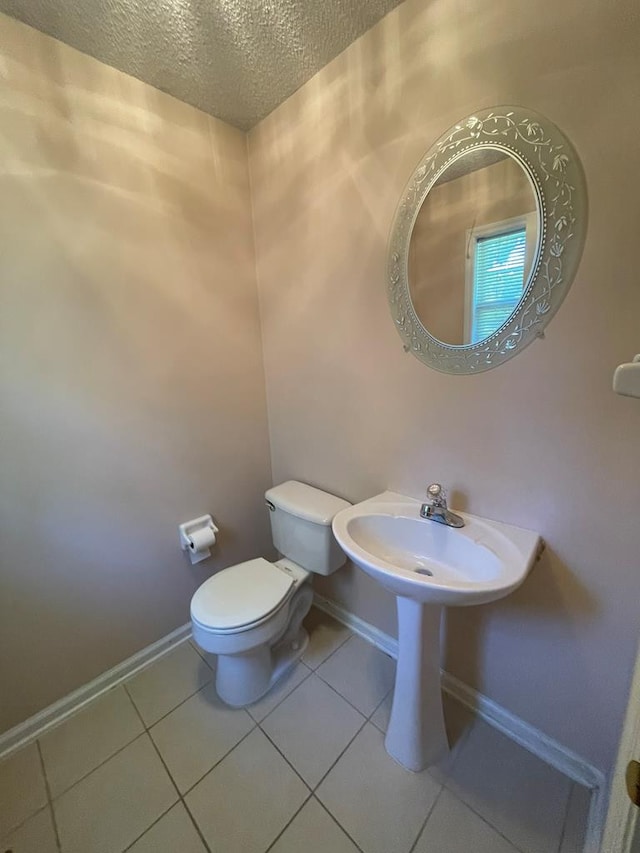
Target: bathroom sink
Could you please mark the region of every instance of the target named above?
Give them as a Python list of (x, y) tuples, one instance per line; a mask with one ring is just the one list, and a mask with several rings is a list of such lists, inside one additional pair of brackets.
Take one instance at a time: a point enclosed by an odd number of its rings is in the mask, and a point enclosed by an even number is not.
[(438, 761), (448, 750), (442, 707), (440, 677), (441, 618), (443, 606), (480, 605), (506, 596), (523, 582), (534, 563), (541, 546), (539, 535), (528, 530), (462, 513), (456, 515), (464, 521), (463, 528), (450, 527), (420, 515), (421, 501), (392, 492), (385, 493), (338, 512), (333, 521), (333, 532), (340, 546), (356, 565), (396, 596), (398, 619), (398, 657), (392, 710), (385, 740), (386, 751), (404, 767), (417, 772)]
[(420, 517), (420, 501), (389, 492), (338, 512), (333, 522), (334, 535), (342, 548), (352, 561), (392, 593), (411, 598), (422, 603), (458, 606), (487, 603), (507, 595), (523, 582), (534, 561), (539, 545), (539, 536), (531, 531), (461, 513), (466, 526), (457, 529)]

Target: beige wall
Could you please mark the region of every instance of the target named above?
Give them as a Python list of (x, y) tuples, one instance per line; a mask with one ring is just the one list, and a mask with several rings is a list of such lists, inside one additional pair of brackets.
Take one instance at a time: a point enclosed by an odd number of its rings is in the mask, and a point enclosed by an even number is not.
[[(250, 160), (274, 481), (295, 476), (355, 501), (390, 487), (419, 497), (431, 480), (448, 484), (457, 507), (538, 530), (548, 543), (547, 552), (521, 590), (501, 603), (449, 614), (446, 668), (599, 766), (611, 766), (635, 653), (640, 595), (640, 405), (611, 393), (613, 367), (637, 352), (640, 341), (640, 291), (637, 268), (640, 173), (636, 165), (640, 122), (638, 110), (637, 10), (635, 2), (493, 0), (473, 5), (445, 0), (407, 0), (250, 133)], [(455, 121), (479, 108), (503, 103), (525, 104), (554, 120), (576, 145), (585, 169), (590, 201), (588, 238), (577, 278), (545, 338), (497, 370), (470, 377), (441, 375), (404, 353), (387, 311), (384, 275), (386, 243), (399, 194), (426, 148)], [(352, 568), (317, 586), (384, 630), (395, 628), (393, 599)]]
[[(262, 493), (271, 480), (244, 134), (7, 18), (0, 15), (0, 370), (2, 483), (0, 513), (0, 732), (20, 721), (188, 620), (190, 594), (216, 568), (263, 553), (271, 544)], [(177, 546), (177, 524), (206, 512), (213, 513), (222, 531), (215, 558), (193, 568)]]

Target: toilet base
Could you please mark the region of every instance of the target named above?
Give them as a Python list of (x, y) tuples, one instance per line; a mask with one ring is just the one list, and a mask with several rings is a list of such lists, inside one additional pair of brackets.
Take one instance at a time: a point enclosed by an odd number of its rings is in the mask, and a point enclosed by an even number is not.
[(217, 660), (216, 691), (219, 697), (230, 707), (245, 707), (259, 700), (283, 677), (292, 669), (305, 652), (309, 641), (308, 632), (301, 626), (292, 641), (286, 637), (273, 647), (262, 646), (245, 654), (219, 655)]

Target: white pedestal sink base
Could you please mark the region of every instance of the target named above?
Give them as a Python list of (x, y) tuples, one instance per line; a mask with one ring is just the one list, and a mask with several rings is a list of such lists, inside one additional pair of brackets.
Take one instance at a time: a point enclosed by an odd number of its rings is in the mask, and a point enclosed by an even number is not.
[(449, 749), (444, 722), (441, 692), (440, 661), (440, 631), (442, 607), (433, 605), (424, 605), (413, 599), (397, 596), (398, 625), (398, 658), (392, 711), (385, 741), (386, 750), (393, 758), (407, 769), (418, 772), (433, 764), (446, 755)]

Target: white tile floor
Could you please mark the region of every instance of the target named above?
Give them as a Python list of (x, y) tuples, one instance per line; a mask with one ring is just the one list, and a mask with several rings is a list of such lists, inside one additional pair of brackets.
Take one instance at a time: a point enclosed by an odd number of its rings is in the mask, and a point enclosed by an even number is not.
[(312, 638), (303, 660), (271, 694), (246, 710), (231, 710), (218, 700), (213, 687), (215, 661), (187, 642), (0, 765), (0, 853), (315, 853), (555, 853), (580, 853), (589, 803), (589, 794), (450, 700), (445, 700), (447, 723), (454, 749), (443, 764), (419, 775), (405, 771), (387, 756), (383, 744), (394, 674), (394, 661), (321, 613), (313, 610), (306, 621)]

